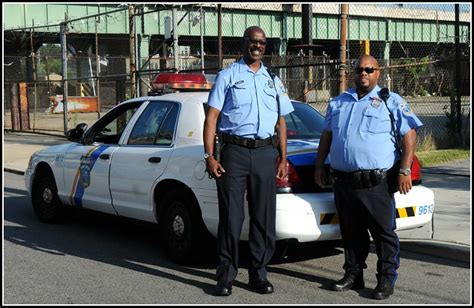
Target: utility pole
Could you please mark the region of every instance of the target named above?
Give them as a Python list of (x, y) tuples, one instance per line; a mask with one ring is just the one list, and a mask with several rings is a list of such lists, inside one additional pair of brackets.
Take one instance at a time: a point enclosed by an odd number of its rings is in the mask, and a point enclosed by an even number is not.
[(131, 96), (132, 98), (136, 97), (136, 62), (135, 64), (136, 58), (136, 45), (135, 34), (136, 30), (135, 19), (134, 12), (135, 14), (135, 7), (132, 3), (128, 6), (129, 20), (129, 38), (130, 60), (130, 74), (131, 86), (130, 84)]
[[(100, 16), (97, 16), (95, 22), (95, 41), (96, 49), (95, 47), (96, 57), (96, 77), (95, 82), (96, 86), (97, 104), (97, 110), (98, 120), (100, 117), (101, 108), (100, 103), (100, 87), (99, 83), (100, 67), (100, 60), (99, 49), (98, 32), (97, 25), (100, 21)], [(100, 11), (100, 3), (98, 7)]]
[(203, 39), (204, 31), (204, 13), (201, 4), (200, 11), (200, 34), (201, 52), (201, 64), (202, 74), (204, 74), (205, 73), (204, 68), (205, 67), (204, 60), (204, 37)]
[(302, 44), (307, 46), (308, 54), (306, 55), (310, 58), (311, 58), (313, 54), (312, 46), (313, 42), (312, 35), (312, 5), (310, 4), (302, 4)]
[(173, 43), (174, 63), (174, 67), (176, 71), (176, 73), (179, 72), (179, 52), (178, 31), (177, 10), (175, 6), (173, 6), (172, 13), (173, 33)]
[(222, 4), (218, 4), (217, 6), (218, 10), (218, 66), (219, 70), (223, 68), (223, 62), (222, 43)]
[[(313, 43), (312, 34), (312, 4), (302, 4), (302, 44), (303, 50), (307, 50), (306, 51), (303, 58), (304, 64), (308, 64), (312, 60), (313, 52), (312, 48)], [(304, 87), (303, 91), (304, 97), (304, 101), (308, 103), (308, 94), (311, 88), (312, 80), (312, 67), (308, 66), (309, 67), (304, 68)]]
[(65, 136), (68, 130), (68, 105), (67, 107), (68, 99), (68, 92), (67, 69), (67, 45), (66, 36), (68, 28), (67, 25), (67, 15), (66, 20), (60, 24), (60, 34), (61, 52), (62, 74), (63, 98), (62, 103), (63, 101), (63, 109), (64, 131)]
[(346, 48), (347, 40), (347, 16), (349, 12), (349, 4), (340, 4), (341, 15), (340, 17), (341, 21), (340, 44), (340, 55), (339, 78), (339, 94), (346, 90), (346, 70), (347, 66), (346, 64), (347, 60), (346, 55), (347, 46)]

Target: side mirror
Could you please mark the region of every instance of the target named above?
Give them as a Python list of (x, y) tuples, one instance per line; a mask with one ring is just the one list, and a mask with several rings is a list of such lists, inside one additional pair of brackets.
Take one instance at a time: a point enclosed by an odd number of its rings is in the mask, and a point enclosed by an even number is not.
[(69, 130), (66, 135), (67, 139), (71, 141), (80, 141), (88, 127), (88, 124), (84, 123), (79, 123), (76, 127), (76, 128)]

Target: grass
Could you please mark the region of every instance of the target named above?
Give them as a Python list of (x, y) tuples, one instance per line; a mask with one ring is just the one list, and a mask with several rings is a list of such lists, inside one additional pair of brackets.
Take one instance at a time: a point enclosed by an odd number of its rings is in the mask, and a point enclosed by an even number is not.
[(470, 159), (470, 149), (445, 149), (441, 150), (435, 150), (415, 152), (418, 158), (422, 167), (428, 167), (446, 163), (453, 161), (465, 159)]

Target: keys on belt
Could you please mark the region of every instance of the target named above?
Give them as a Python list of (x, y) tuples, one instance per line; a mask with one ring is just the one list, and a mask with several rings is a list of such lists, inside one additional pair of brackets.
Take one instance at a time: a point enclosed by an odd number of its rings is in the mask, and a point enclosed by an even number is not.
[(255, 139), (245, 138), (233, 135), (223, 134), (222, 135), (222, 139), (224, 143), (229, 143), (238, 145), (249, 148), (257, 148), (269, 145), (273, 144), (272, 143), (272, 137), (270, 137), (266, 139)]

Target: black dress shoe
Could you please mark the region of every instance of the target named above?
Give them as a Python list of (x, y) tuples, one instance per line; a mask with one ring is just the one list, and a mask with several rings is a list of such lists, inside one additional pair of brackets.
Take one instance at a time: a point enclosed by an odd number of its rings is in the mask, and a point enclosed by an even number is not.
[(218, 296), (228, 296), (232, 294), (232, 284), (230, 283), (218, 283), (215, 288), (215, 295)]
[(392, 286), (390, 281), (382, 278), (375, 288), (372, 293), (372, 297), (373, 299), (382, 300), (389, 298), (394, 292), (394, 288)]
[(250, 279), (249, 283), (249, 287), (254, 291), (261, 294), (269, 294), (274, 292), (274, 288), (272, 284), (267, 280), (258, 280)]
[(345, 291), (351, 289), (362, 289), (366, 286), (365, 285), (363, 278), (363, 273), (361, 272), (355, 277), (347, 273), (344, 276), (341, 280), (335, 282), (331, 285), (331, 289), (334, 291)]

